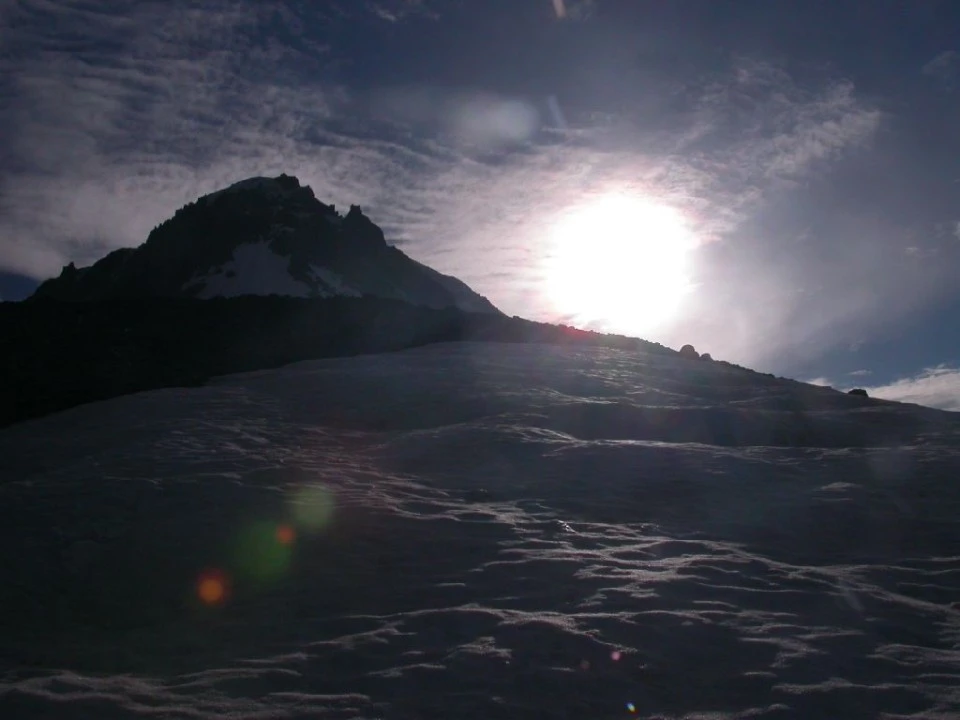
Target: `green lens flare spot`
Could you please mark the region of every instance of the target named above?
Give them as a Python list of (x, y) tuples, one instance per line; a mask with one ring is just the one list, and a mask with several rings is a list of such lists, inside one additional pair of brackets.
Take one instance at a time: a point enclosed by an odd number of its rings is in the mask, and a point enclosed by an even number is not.
[(276, 522), (265, 521), (254, 523), (242, 531), (237, 540), (235, 556), (238, 576), (258, 582), (272, 582), (278, 580), (289, 570), (292, 561), (293, 543), (283, 542), (283, 537), (278, 537), (278, 527)]
[(291, 494), (290, 503), (296, 524), (301, 528), (308, 531), (315, 532), (323, 529), (331, 523), (335, 509), (335, 501), (333, 493), (323, 485), (312, 485), (299, 488)]

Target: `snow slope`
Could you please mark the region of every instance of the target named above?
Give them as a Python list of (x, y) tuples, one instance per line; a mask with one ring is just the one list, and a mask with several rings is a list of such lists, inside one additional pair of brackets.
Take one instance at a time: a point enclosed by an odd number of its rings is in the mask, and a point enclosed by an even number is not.
[[(154, 391), (82, 407), (0, 431), (0, 602), (0, 718), (655, 718), (956, 718), (960, 712), (960, 424), (955, 414), (846, 396), (823, 388), (803, 389), (723, 365), (608, 349), (459, 343), (382, 355), (306, 362), (282, 369), (225, 377), (203, 388)], [(756, 445), (771, 422), (784, 429), (779, 444)], [(849, 438), (846, 448), (825, 439)]]
[(486, 313), (490, 311), (489, 303), (484, 297), (479, 296), (462, 281), (453, 276), (443, 274), (417, 261), (418, 266), (427, 274), (449, 291), (453, 297), (458, 308), (467, 312), (473, 312)]
[(306, 283), (298, 282), (288, 272), (289, 259), (273, 253), (267, 242), (242, 244), (234, 249), (231, 260), (206, 276), (189, 281), (186, 285), (201, 284), (203, 288), (196, 296), (201, 298), (224, 297), (235, 297), (248, 294), (263, 295), (287, 295), (295, 297), (307, 297), (311, 295), (311, 289)]
[(201, 276), (196, 276), (184, 284), (184, 288), (201, 287), (195, 297), (206, 299), (217, 297), (235, 297), (245, 295), (275, 295), (297, 297), (330, 297), (335, 296), (358, 297), (363, 293), (353, 288), (336, 272), (320, 266), (309, 266), (310, 284), (293, 278), (289, 271), (290, 259), (274, 253), (268, 242), (240, 244), (233, 250), (231, 260)]

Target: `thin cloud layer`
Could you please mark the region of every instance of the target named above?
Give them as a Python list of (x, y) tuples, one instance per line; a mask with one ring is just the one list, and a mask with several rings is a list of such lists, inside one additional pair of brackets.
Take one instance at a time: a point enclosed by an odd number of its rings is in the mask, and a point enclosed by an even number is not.
[[(448, 70), (438, 63), (434, 83), (396, 66), (403, 53), (416, 47), (419, 20), (428, 19), (432, 33), (441, 32), (446, 16), (466, 12), (462, 3), (403, 0), (308, 5), (181, 0), (169, 3), (20, 0), (4, 7), (0, 131), (10, 140), (0, 181), (0, 267), (40, 278), (55, 274), (68, 262), (89, 263), (112, 248), (135, 245), (185, 201), (256, 174), (295, 173), (328, 203), (358, 203), (410, 254), (444, 272), (456, 274), (507, 312), (537, 319), (561, 320), (542, 294), (549, 227), (568, 207), (605, 192), (640, 192), (685, 212), (702, 246), (696, 255), (700, 293), (657, 339), (672, 344), (691, 340), (717, 356), (749, 363), (840, 335), (873, 314), (896, 268), (881, 253), (865, 258), (862, 222), (850, 224), (851, 238), (828, 240), (827, 259), (839, 265), (825, 271), (819, 253), (797, 249), (798, 222), (758, 230), (758, 217), (870, 148), (886, 118), (847, 78), (824, 76), (802, 80), (774, 61), (746, 54), (701, 67), (671, 66), (656, 83), (658, 116), (636, 110), (651, 107), (648, 90), (624, 85), (622, 107), (595, 107), (552, 82), (517, 84), (508, 76), (495, 81), (444, 82)], [(524, 31), (547, 51), (588, 53), (602, 33), (604, 3), (560, 3), (566, 16), (583, 22), (561, 24), (545, 0), (540, 22)], [(361, 45), (384, 53), (383, 66), (357, 54)], [(852, 265), (863, 269), (852, 289), (839, 279)], [(900, 242), (890, 229), (876, 231), (888, 246)], [(811, 245), (824, 241), (810, 230)]]
[(921, 70), (922, 74), (936, 79), (952, 87), (957, 78), (960, 73), (960, 53), (954, 50), (947, 50), (938, 54), (928, 62), (924, 64)]
[[(438, 17), (424, 0), (376, 0), (368, 4), (368, 10), (379, 19), (393, 23), (399, 22), (412, 15), (427, 17), (434, 19)], [(345, 11), (346, 7), (342, 7), (341, 12)]]
[(942, 365), (923, 370), (916, 376), (903, 378), (887, 385), (869, 388), (867, 392), (876, 397), (901, 402), (918, 404), (950, 411), (960, 411), (960, 368)]

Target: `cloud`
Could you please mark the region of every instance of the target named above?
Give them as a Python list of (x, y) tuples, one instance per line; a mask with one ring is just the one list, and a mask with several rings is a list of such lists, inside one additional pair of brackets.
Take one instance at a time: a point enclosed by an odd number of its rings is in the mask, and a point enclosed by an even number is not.
[(822, 96), (803, 108), (793, 119), (794, 125), (772, 139), (772, 160), (768, 174), (772, 176), (778, 175), (795, 176), (803, 173), (814, 163), (828, 159), (855, 146), (861, 146), (873, 136), (879, 125), (881, 116), (879, 110), (862, 107), (854, 98), (852, 83), (842, 83), (832, 87)]
[(420, 85), (383, 88), (372, 91), (367, 101), (369, 111), (375, 116), (389, 119), (391, 123), (415, 128), (421, 134), (425, 133), (457, 146), (491, 151), (529, 140), (541, 126), (541, 110), (526, 99), (519, 97), (508, 97), (495, 93), (472, 90), (456, 90)]
[[(275, 4), (238, 0), (180, 0), (164, 3), (22, 0), (5, 6), (0, 43), (0, 132), (9, 143), (10, 157), (0, 171), (0, 267), (37, 277), (53, 275), (69, 260), (86, 265), (113, 248), (140, 244), (152, 228), (195, 197), (251, 175), (293, 173), (312, 186), (320, 199), (342, 206), (357, 202), (413, 257), (464, 279), (509, 313), (545, 320), (559, 319), (541, 293), (550, 226), (567, 208), (608, 192), (639, 192), (680, 209), (704, 244), (723, 239), (732, 255), (708, 262), (732, 269), (675, 332), (654, 339), (706, 344), (716, 356), (747, 362), (786, 342), (805, 343), (823, 328), (813, 318), (784, 332), (785, 321), (805, 299), (784, 293), (786, 264), (755, 260), (752, 247), (737, 256), (741, 227), (780, 190), (813, 178), (833, 163), (867, 145), (883, 119), (845, 80), (804, 86), (774, 64), (744, 58), (701, 74), (664, 81), (665, 92), (684, 97), (667, 120), (658, 124), (630, 108), (587, 112), (554, 87), (540, 96), (455, 83), (351, 85), (344, 79), (352, 62), (346, 38), (364, 18), (385, 32), (385, 23), (424, 13), (436, 18), (435, 3), (381, 0), (364, 3)], [(872, 304), (870, 293), (845, 306), (843, 321), (855, 322)], [(586, 17), (595, 4), (566, 2), (567, 16)], [(595, 23), (582, 23), (576, 32), (589, 32)], [(865, 262), (852, 249), (850, 262)]]
[(814, 90), (798, 85), (789, 74), (773, 64), (750, 59), (739, 59), (732, 69), (732, 79), (714, 83), (704, 92), (700, 105), (703, 115), (697, 140), (725, 134), (724, 152), (718, 153), (715, 159), (723, 163), (725, 169), (743, 177), (750, 177), (757, 181), (796, 179), (816, 169), (819, 164), (853, 148), (862, 147), (871, 140), (882, 120), (880, 111), (857, 98), (854, 85), (848, 81), (833, 82)]
[(872, 374), (871, 370), (862, 369), (854, 371), (847, 373), (851, 376), (857, 377), (861, 377), (868, 376)]
[(411, 15), (417, 15), (430, 17), (434, 19), (439, 18), (438, 14), (430, 9), (424, 0), (378, 0), (369, 3), (368, 8), (372, 14), (382, 20), (393, 23), (399, 22)]
[(808, 384), (823, 387), (833, 387), (832, 381), (825, 377), (817, 377), (803, 381)]
[(918, 404), (950, 411), (960, 411), (960, 368), (940, 365), (924, 370), (915, 376), (900, 379), (887, 385), (867, 388), (870, 395), (879, 398), (901, 402)]
[(585, 20), (592, 16), (596, 10), (597, 4), (597, 0), (552, 0), (553, 7), (557, 18), (567, 20)]
[(701, 193), (712, 201), (704, 211), (712, 217), (714, 237), (724, 240), (698, 253), (700, 290), (690, 301), (668, 344), (691, 341), (717, 355), (753, 365), (772, 363), (780, 367), (814, 357), (830, 346), (864, 330), (880, 310), (889, 318), (914, 306), (908, 290), (897, 308), (881, 306), (886, 290), (897, 278), (899, 259), (887, 247), (902, 253), (902, 238), (897, 227), (871, 209), (870, 214), (842, 211), (840, 191), (825, 204), (802, 206), (797, 199), (829, 180), (836, 166), (850, 167), (871, 145), (885, 118), (876, 107), (860, 98), (851, 82), (827, 80), (818, 85), (801, 84), (775, 64), (743, 58), (733, 64), (731, 74), (704, 87), (677, 152), (705, 177)]
[(950, 85), (952, 85), (960, 71), (960, 53), (954, 50), (947, 50), (940, 53), (921, 67), (921, 73), (927, 76), (941, 81)]

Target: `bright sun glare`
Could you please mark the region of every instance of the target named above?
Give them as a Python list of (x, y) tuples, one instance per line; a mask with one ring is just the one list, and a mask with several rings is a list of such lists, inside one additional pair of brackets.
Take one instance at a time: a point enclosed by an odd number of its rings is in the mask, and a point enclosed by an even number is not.
[(682, 215), (676, 210), (665, 205), (625, 195), (608, 195), (566, 213), (552, 229), (546, 272), (549, 297), (557, 311), (571, 318), (574, 324), (596, 326), (607, 331), (636, 335), (655, 329), (674, 317), (684, 297), (692, 288), (689, 276), (689, 255), (696, 243)]

